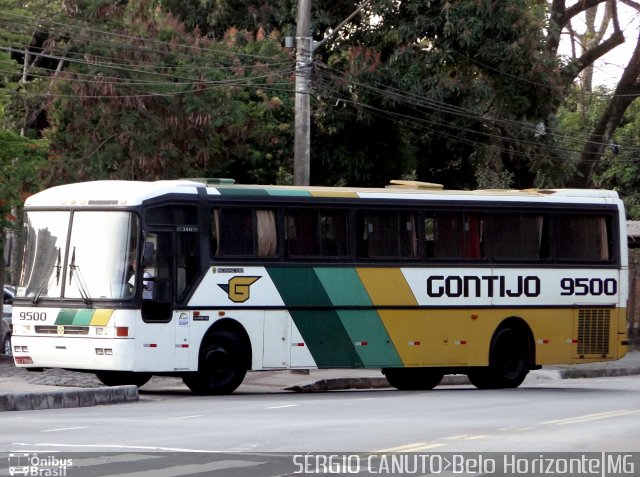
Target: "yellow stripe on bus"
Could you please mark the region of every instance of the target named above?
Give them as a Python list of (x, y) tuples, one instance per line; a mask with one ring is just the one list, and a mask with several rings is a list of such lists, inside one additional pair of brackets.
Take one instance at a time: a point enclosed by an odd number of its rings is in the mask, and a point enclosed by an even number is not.
[(350, 198), (357, 198), (359, 197), (356, 192), (344, 191), (339, 191), (328, 189), (324, 190), (309, 190), (311, 196), (316, 197), (329, 197)]
[(114, 311), (113, 309), (97, 309), (94, 314), (89, 325), (94, 326), (106, 326), (110, 320), (111, 317)]
[[(377, 311), (401, 359), (405, 365), (420, 365), (423, 360), (422, 344), (425, 337), (424, 311), (391, 309)], [(372, 301), (374, 306), (417, 306), (418, 303), (404, 276), (399, 268), (356, 268), (357, 272)]]

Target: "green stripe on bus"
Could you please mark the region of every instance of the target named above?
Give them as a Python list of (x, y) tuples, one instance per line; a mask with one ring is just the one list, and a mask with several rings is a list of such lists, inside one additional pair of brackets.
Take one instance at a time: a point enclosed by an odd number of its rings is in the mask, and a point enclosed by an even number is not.
[(95, 310), (87, 309), (79, 309), (75, 316), (72, 324), (78, 326), (86, 326), (90, 325), (92, 319), (95, 313)]
[[(402, 366), (402, 362), (377, 312), (372, 310), (338, 310), (338, 315), (365, 367)], [(372, 302), (355, 269), (351, 268), (319, 268), (314, 270), (334, 306), (344, 306), (373, 307)]]
[(307, 197), (311, 197), (311, 193), (307, 190), (299, 189), (267, 189), (268, 195), (273, 196), (290, 196)]
[(287, 307), (320, 307), (324, 309), (312, 310), (307, 309), (299, 310), (293, 309), (289, 311), (308, 348), (318, 367), (326, 368), (335, 367), (363, 367), (363, 363), (355, 349), (354, 345), (345, 329), (320, 281), (312, 268), (302, 267), (266, 268)]
[(72, 325), (76, 314), (78, 310), (74, 309), (64, 309), (59, 311), (58, 315), (54, 324), (57, 325)]
[(235, 187), (223, 188), (219, 188), (217, 189), (222, 196), (267, 196), (268, 194), (265, 189), (255, 188), (242, 188), (233, 186)]

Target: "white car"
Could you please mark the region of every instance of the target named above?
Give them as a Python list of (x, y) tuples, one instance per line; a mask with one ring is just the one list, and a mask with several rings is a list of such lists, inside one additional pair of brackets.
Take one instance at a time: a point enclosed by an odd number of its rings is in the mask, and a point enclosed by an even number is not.
[(12, 313), (12, 306), (15, 290), (9, 286), (5, 286), (3, 295), (2, 318), (0, 321), (0, 353), (8, 356), (12, 355), (11, 341), (12, 327), (12, 323), (11, 319)]

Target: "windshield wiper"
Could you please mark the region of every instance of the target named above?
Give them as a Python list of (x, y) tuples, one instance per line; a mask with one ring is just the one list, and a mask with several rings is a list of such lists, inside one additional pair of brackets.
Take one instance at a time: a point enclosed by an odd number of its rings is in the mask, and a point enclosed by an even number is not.
[[(81, 272), (80, 267), (75, 264), (76, 258), (76, 251), (75, 246), (73, 249), (71, 262), (69, 265), (69, 285), (71, 285), (74, 278), (75, 278), (76, 285), (83, 301), (89, 306), (92, 306), (92, 301), (89, 294), (88, 288), (84, 279)], [(74, 271), (78, 273), (74, 274)]]
[[(45, 290), (49, 290), (53, 282), (54, 276), (55, 275), (51, 274), (48, 281), (44, 279), (36, 292), (33, 299), (33, 304), (37, 304), (41, 296)], [(61, 264), (61, 257), (60, 248), (56, 246), (57, 254), (57, 260), (55, 265), (52, 267), (56, 269), (55, 277), (56, 281), (56, 285), (59, 285), (60, 276), (62, 267)]]

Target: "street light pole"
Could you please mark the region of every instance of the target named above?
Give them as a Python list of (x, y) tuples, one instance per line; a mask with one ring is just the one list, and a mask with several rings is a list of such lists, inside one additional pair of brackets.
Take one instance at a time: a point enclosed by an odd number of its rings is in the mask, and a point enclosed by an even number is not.
[(312, 41), (310, 27), (310, 21), (311, 11), (310, 0), (298, 0), (296, 43), (296, 70), (295, 93), (295, 130), (294, 163), (294, 185), (309, 185), (310, 181), (310, 79), (312, 56)]

